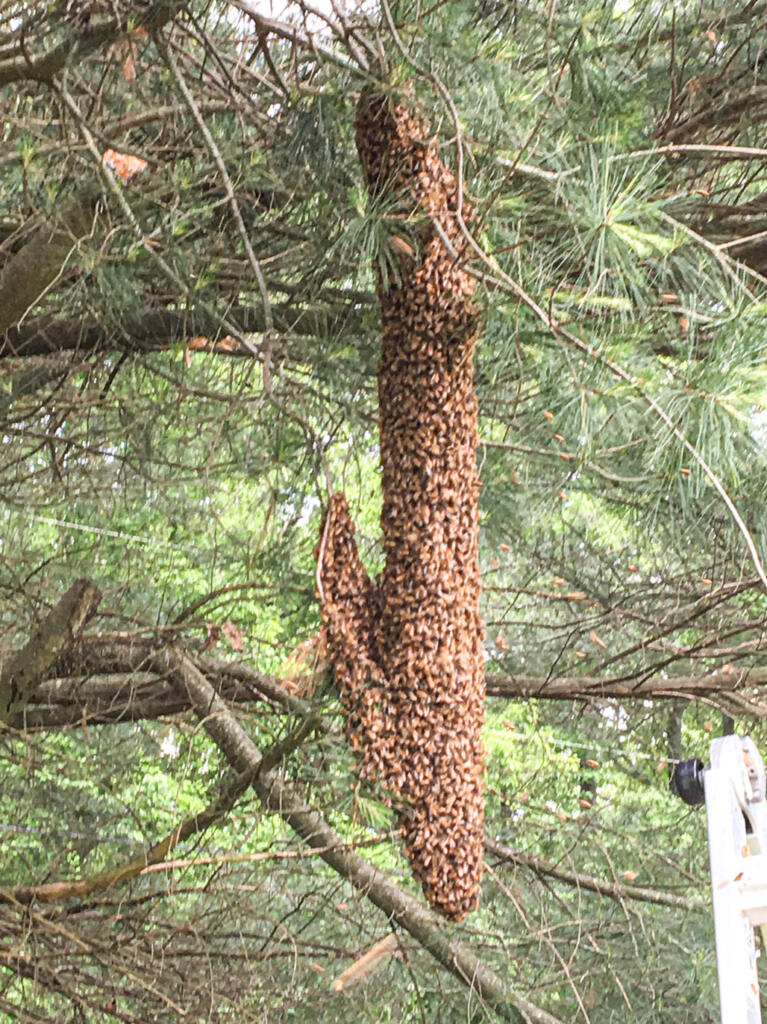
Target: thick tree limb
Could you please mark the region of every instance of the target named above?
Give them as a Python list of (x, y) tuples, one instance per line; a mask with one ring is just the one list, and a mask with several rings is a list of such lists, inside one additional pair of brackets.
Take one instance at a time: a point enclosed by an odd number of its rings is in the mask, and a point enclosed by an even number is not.
[[(57, 728), (68, 725), (109, 724), (146, 718), (159, 718), (188, 712), (191, 708), (188, 698), (168, 679), (167, 674), (151, 671), (152, 657), (160, 650), (157, 641), (128, 635), (114, 634), (97, 634), (84, 637), (58, 660), (49, 677), (36, 689), (36, 706), (28, 706), (8, 723), (17, 728), (34, 729)], [(298, 718), (312, 716), (315, 710), (309, 703), (294, 696), (286, 690), (283, 680), (263, 674), (248, 666), (218, 658), (186, 655), (210, 678), (214, 679), (219, 693), (225, 700), (245, 703), (266, 700)]]
[(486, 678), (488, 696), (506, 697), (516, 699), (533, 697), (568, 700), (577, 699), (588, 700), (606, 698), (630, 699), (713, 698), (740, 713), (746, 712), (761, 715), (767, 714), (767, 705), (761, 702), (756, 692), (767, 683), (767, 671), (760, 669), (733, 669), (695, 676), (670, 676), (664, 679), (657, 678), (612, 680), (608, 677), (553, 677), (549, 679), (501, 673), (490, 673)]
[[(0, 359), (49, 355), (64, 352), (82, 353), (113, 350), (133, 352), (154, 351), (168, 348), (178, 341), (205, 334), (210, 338), (209, 350), (230, 356), (252, 357), (252, 352), (233, 341), (229, 346), (215, 345), (223, 331), (199, 310), (155, 310), (122, 325), (119, 331), (113, 326), (90, 322), (84, 322), (82, 318), (58, 319), (52, 316), (43, 316), (0, 333)], [(358, 337), (362, 329), (359, 316), (354, 309), (321, 308), (306, 310), (289, 303), (272, 305), (274, 328), (279, 334), (325, 338), (350, 336)], [(265, 329), (263, 313), (259, 308), (234, 307), (226, 314), (246, 334), (262, 333)], [(288, 358), (301, 359), (304, 354), (287, 346), (283, 354)], [(0, 291), (0, 318), (4, 310)]]
[[(22, 38), (16, 50), (5, 52), (0, 63), (0, 87), (19, 81), (32, 80), (48, 82), (72, 60), (81, 60), (97, 50), (105, 48), (125, 33), (124, 17), (133, 12), (123, 4), (119, 10), (117, 5), (106, 5), (110, 10), (109, 14), (92, 17), (87, 25), (66, 24), (57, 42), (47, 50), (42, 47), (35, 53), (32, 45), (36, 39)], [(184, 4), (175, 0), (158, 0), (150, 5), (133, 5), (140, 16), (142, 25), (151, 33), (161, 28), (180, 11)]]
[(343, 841), (318, 812), (305, 803), (277, 771), (259, 772), (263, 756), (212, 686), (186, 655), (176, 649), (166, 649), (150, 657), (152, 669), (171, 677), (188, 696), (209, 735), (238, 773), (252, 771), (255, 775), (253, 786), (266, 808), (278, 814), (313, 848), (321, 852), (321, 858), (402, 928), (407, 931), (448, 970), (462, 981), (483, 1000), (508, 1020), (538, 1024), (558, 1024), (556, 1018), (511, 992), (504, 982), (465, 945), (446, 934), (444, 922), (413, 897), (396, 886), (380, 871), (355, 852), (342, 849)]
[(5, 332), (19, 321), (27, 311), (56, 280), (79, 241), (90, 233), (92, 221), (90, 205), (86, 198), (71, 198), (65, 202), (55, 216), (54, 225), (44, 224), (36, 229), (25, 245), (7, 260), (0, 271), (0, 332)]
[[(190, 709), (189, 700), (170, 680), (149, 670), (148, 656), (157, 645), (147, 640), (106, 636), (87, 636), (48, 677), (40, 683), (25, 709), (12, 717), (8, 723), (17, 728), (46, 730), (88, 724), (110, 724), (182, 714)], [(630, 699), (710, 699), (733, 713), (767, 714), (767, 701), (760, 701), (759, 690), (767, 685), (767, 669), (732, 669), (708, 674), (616, 682), (608, 678), (586, 677), (536, 677), (494, 673), (487, 675), (487, 696), (514, 699), (598, 700), (603, 698)], [(246, 665), (221, 658), (196, 656), (192, 660), (208, 678), (213, 678), (222, 697), (229, 701), (247, 703), (263, 699), (283, 707), (289, 713), (304, 717), (312, 713), (311, 705), (287, 693), (283, 680), (261, 673)]]
[(87, 622), (95, 612), (101, 597), (100, 591), (88, 579), (79, 579), (73, 584), (43, 621), (24, 647), (9, 657), (0, 668), (0, 723), (7, 722), (16, 713), (21, 711), (36, 689), (69, 644), (78, 637)]

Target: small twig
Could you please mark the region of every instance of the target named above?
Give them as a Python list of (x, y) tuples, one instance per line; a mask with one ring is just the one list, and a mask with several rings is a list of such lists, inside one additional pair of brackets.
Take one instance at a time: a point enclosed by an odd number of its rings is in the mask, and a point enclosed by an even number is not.
[[(565, 328), (548, 313), (509, 275), (495, 262), (490, 259), (473, 236), (461, 216), (457, 213), (456, 218), (463, 236), (480, 260), (492, 273), (466, 270), (485, 283), (497, 287), (515, 296), (547, 326), (557, 340), (564, 341), (606, 368), (618, 379), (629, 385), (661, 421), (700, 467), (721, 498), (743, 538), (755, 569), (767, 592), (767, 575), (754, 539), (737, 507), (722, 483), (703, 457), (659, 403), (621, 366), (595, 349), (592, 345)], [(447, 249), (456, 259), (459, 255), (439, 223), (433, 220), (434, 227)]]
[(451, 95), (439, 77), (434, 73), (422, 67), (406, 49), (394, 22), (387, 0), (381, 0), (381, 4), (389, 29), (396, 44), (402, 55), (415, 70), (419, 74), (434, 85), (438, 90), (449, 110), (453, 124), (455, 134), (457, 158), (456, 163), (456, 190), (457, 194), (455, 214), (460, 221), (463, 205), (464, 177), (464, 156), (462, 134), (458, 112)]
[(63, 84), (59, 86), (53, 86), (72, 115), (79, 129), (86, 146), (93, 157), (103, 181), (115, 199), (123, 214), (132, 228), (137, 239), (150, 259), (161, 272), (187, 299), (191, 306), (196, 306), (202, 310), (227, 333), (231, 335), (247, 349), (252, 355), (261, 360), (263, 355), (259, 348), (246, 338), (239, 329), (195, 293), (194, 289), (182, 280), (176, 272), (148, 242), (139, 222), (125, 198), (121, 187), (111, 172), (103, 165), (102, 156), (90, 131), (75, 101)]
[(259, 289), (264, 316), (265, 334), (270, 338), (273, 330), (273, 319), (266, 281), (260, 264), (251, 245), (231, 179), (220, 151), (175, 59), (159, 33), (154, 37), (158, 49), (175, 80), (192, 116), (199, 128), (206, 146), (217, 168), (223, 184), (231, 212)]
[(322, 581), (322, 572), (326, 547), (330, 524), (331, 517), (330, 506), (328, 506), (317, 556), (315, 575), (315, 581), (321, 607), (325, 606), (325, 596)]

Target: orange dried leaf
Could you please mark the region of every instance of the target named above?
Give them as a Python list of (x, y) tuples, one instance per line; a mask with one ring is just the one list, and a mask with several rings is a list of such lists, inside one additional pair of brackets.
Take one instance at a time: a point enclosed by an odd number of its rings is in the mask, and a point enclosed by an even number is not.
[(131, 47), (121, 65), (121, 71), (124, 79), (128, 82), (133, 82), (136, 78), (135, 63), (136, 59), (136, 55), (132, 47)]
[(391, 238), (391, 246), (396, 252), (409, 257), (413, 257), (415, 253), (413, 247), (400, 236), (394, 234)]
[(102, 163), (113, 171), (126, 185), (138, 174), (143, 172), (148, 165), (146, 160), (139, 157), (120, 153), (113, 149), (106, 149), (102, 156)]
[(597, 631), (592, 630), (589, 634), (590, 640), (596, 645), (606, 650), (606, 643), (602, 639), (596, 632)]
[(593, 759), (584, 759), (584, 765), (591, 768), (599, 768), (599, 762)]
[(586, 652), (582, 650), (578, 650), (575, 652), (575, 656), (580, 659), (582, 659), (586, 658)]
[(638, 872), (633, 870), (628, 870), (623, 872), (623, 876), (627, 881), (631, 882), (635, 880), (638, 876)]

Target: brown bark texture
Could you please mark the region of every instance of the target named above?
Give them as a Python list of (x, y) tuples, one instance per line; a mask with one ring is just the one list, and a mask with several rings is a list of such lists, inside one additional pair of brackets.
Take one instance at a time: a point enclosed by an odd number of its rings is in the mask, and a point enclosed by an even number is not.
[[(455, 217), (459, 201), (456, 179), (443, 163), (426, 124), (406, 108), (370, 89), (362, 91), (355, 130), (361, 162), (371, 194), (394, 204), (415, 231), (417, 246), (395, 245), (400, 272), (387, 282), (379, 273), (377, 289), (382, 321), (382, 355), (378, 377), (385, 569), (376, 585), (369, 580), (357, 553), (353, 528), (342, 494), (331, 499), (318, 552), (318, 594), (346, 714), (349, 743), (360, 754), (363, 777), (376, 779), (394, 794), (400, 808), (407, 855), (429, 901), (449, 919), (460, 920), (477, 906), (482, 869), (484, 751), (480, 732), (484, 721), (483, 631), (479, 612), (477, 406), (473, 383), (473, 355), (478, 328), (478, 311), (473, 299), (475, 283), (459, 262), (466, 245)], [(441, 239), (435, 221), (451, 244), (452, 256)], [(472, 209), (463, 201), (462, 216), (470, 218)]]
[(92, 582), (84, 578), (76, 581), (60, 599), (39, 626), (28, 642), (19, 650), (9, 655), (0, 665), (0, 723), (6, 723), (16, 714), (21, 712), (41, 682), (65, 650), (79, 635), (96, 610), (102, 595)]
[(87, 199), (73, 198), (63, 204), (52, 224), (46, 223), (38, 227), (23, 247), (9, 258), (0, 269), (0, 335), (16, 324), (58, 278), (70, 257), (76, 250), (79, 242), (89, 234), (92, 224), (92, 214), (89, 209)]

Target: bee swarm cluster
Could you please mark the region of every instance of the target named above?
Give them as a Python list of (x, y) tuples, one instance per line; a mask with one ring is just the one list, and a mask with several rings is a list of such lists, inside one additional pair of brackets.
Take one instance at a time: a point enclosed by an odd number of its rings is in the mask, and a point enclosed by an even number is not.
[[(459, 196), (455, 178), (443, 163), (423, 121), (404, 107), (367, 88), (359, 101), (356, 128), (357, 145), (368, 186), (374, 195), (385, 192), (418, 219), (418, 253), (398, 252), (400, 275), (396, 283), (377, 280), (382, 323), (382, 357), (378, 375), (385, 568), (377, 584), (369, 579), (357, 553), (352, 524), (343, 494), (334, 495), (327, 512), (318, 553), (318, 587), (331, 658), (341, 690), (350, 745), (360, 754), (362, 776), (382, 783), (398, 799), (407, 855), (429, 901), (449, 919), (459, 920), (477, 907), (483, 855), (484, 689), (478, 541), (477, 407), (473, 384), (473, 355), (479, 316), (472, 298), (476, 283), (460, 265), (465, 243), (455, 216)], [(455, 251), (451, 255), (435, 229), (436, 220)], [(465, 201), (461, 211), (467, 220), (472, 211)]]

